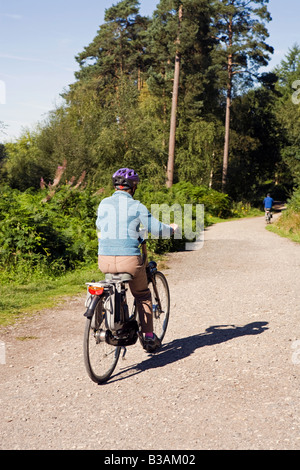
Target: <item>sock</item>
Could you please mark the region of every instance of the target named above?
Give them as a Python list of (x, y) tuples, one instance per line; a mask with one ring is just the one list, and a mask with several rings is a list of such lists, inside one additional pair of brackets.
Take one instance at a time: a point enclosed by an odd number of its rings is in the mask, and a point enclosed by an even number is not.
[(145, 333), (145, 338), (153, 338), (153, 332), (151, 333)]

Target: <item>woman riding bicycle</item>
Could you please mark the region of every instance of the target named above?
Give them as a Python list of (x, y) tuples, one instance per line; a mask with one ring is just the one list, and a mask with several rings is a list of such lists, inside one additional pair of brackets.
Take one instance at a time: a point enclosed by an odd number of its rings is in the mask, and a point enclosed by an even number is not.
[(133, 199), (139, 180), (138, 174), (133, 169), (123, 168), (115, 172), (112, 178), (115, 191), (113, 195), (102, 200), (98, 208), (96, 226), (100, 233), (99, 239), (98, 262), (99, 269), (104, 273), (118, 274), (127, 272), (134, 277), (129, 284), (132, 293), (136, 300), (142, 332), (145, 336), (144, 340), (146, 352), (154, 352), (161, 346), (161, 342), (153, 331), (153, 318), (151, 293), (148, 287), (146, 268), (142, 259), (139, 247), (141, 241), (139, 231), (141, 223), (146, 230), (156, 236), (170, 236), (177, 228), (176, 224), (167, 225), (154, 218), (145, 206), (140, 202)]

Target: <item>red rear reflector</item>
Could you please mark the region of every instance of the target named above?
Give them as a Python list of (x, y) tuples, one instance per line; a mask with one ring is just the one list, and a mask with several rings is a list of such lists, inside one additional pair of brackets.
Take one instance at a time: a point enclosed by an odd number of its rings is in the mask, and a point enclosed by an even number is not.
[(102, 295), (104, 290), (104, 288), (97, 287), (93, 286), (89, 286), (88, 290), (91, 295)]

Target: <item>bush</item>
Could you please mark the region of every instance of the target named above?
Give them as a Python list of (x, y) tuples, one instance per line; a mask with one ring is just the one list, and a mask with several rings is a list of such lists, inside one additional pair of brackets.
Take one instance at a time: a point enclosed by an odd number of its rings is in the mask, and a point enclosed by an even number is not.
[(95, 259), (97, 252), (97, 240), (95, 226), (95, 215), (97, 202), (88, 191), (72, 191), (67, 187), (58, 189), (50, 200), (45, 201), (45, 190), (34, 193), (27, 191), (23, 193), (9, 188), (2, 188), (2, 197), (0, 203), (0, 216), (1, 220), (0, 235), (0, 266), (12, 275), (16, 272), (38, 270), (41, 274), (56, 275), (74, 268), (80, 264), (85, 264)]
[(288, 200), (288, 206), (289, 210), (291, 210), (295, 212), (300, 212), (300, 188), (296, 190), (291, 198), (291, 199)]
[[(180, 213), (184, 214), (184, 204), (193, 204), (193, 231), (196, 231), (196, 204), (204, 204), (204, 226), (210, 225), (209, 217), (210, 215), (215, 217), (226, 218), (234, 216), (232, 203), (228, 195), (216, 191), (202, 186), (196, 186), (188, 182), (181, 182), (174, 184), (169, 190), (165, 187), (156, 187), (146, 182), (140, 184), (135, 197), (140, 200), (150, 211), (152, 203), (161, 205), (166, 204), (170, 207), (175, 204), (180, 205), (182, 209)], [(177, 240), (172, 237), (170, 240), (152, 240), (151, 237), (148, 241), (149, 248), (156, 253), (162, 253), (170, 251), (177, 251), (183, 249), (186, 241), (192, 241), (185, 237), (184, 231), (182, 228), (182, 240)], [(174, 214), (171, 213), (171, 217), (170, 222), (174, 222)], [(160, 220), (163, 220), (161, 215)]]
[[(34, 191), (28, 190), (24, 192), (6, 187), (2, 187), (0, 203), (0, 268), (5, 274), (6, 280), (18, 276), (24, 283), (33, 273), (53, 277), (74, 269), (79, 266), (89, 264), (97, 259), (98, 243), (95, 224), (97, 208), (100, 200), (113, 192), (112, 188), (102, 192), (94, 193), (89, 189), (81, 189), (65, 185)], [(200, 186), (185, 182), (176, 183), (169, 190), (164, 186), (156, 187), (144, 181), (139, 186), (135, 196), (151, 210), (151, 204), (166, 204), (167, 208), (175, 204), (180, 205), (180, 214), (181, 220), (185, 204), (192, 204), (192, 229), (196, 233), (196, 204), (204, 204), (204, 226), (211, 225), (210, 216), (225, 218), (235, 216), (245, 215), (244, 205), (233, 205), (228, 195)], [(186, 238), (183, 226), (181, 239), (153, 239), (149, 238), (147, 243), (150, 251), (159, 254), (183, 249), (186, 241), (193, 241)], [(174, 213), (167, 212), (171, 216), (170, 222), (174, 222)]]
[(294, 240), (299, 242), (300, 238), (300, 188), (294, 192), (292, 198), (288, 200), (287, 209), (283, 212), (281, 216), (276, 223), (276, 227), (282, 231), (286, 236), (290, 236)]

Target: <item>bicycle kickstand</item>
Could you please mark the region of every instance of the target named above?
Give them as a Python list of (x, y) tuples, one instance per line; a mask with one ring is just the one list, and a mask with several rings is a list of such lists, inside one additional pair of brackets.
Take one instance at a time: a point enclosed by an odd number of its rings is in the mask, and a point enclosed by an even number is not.
[(122, 360), (125, 360), (126, 359), (125, 356), (127, 352), (127, 348), (124, 346), (122, 346), (123, 353), (122, 356)]

